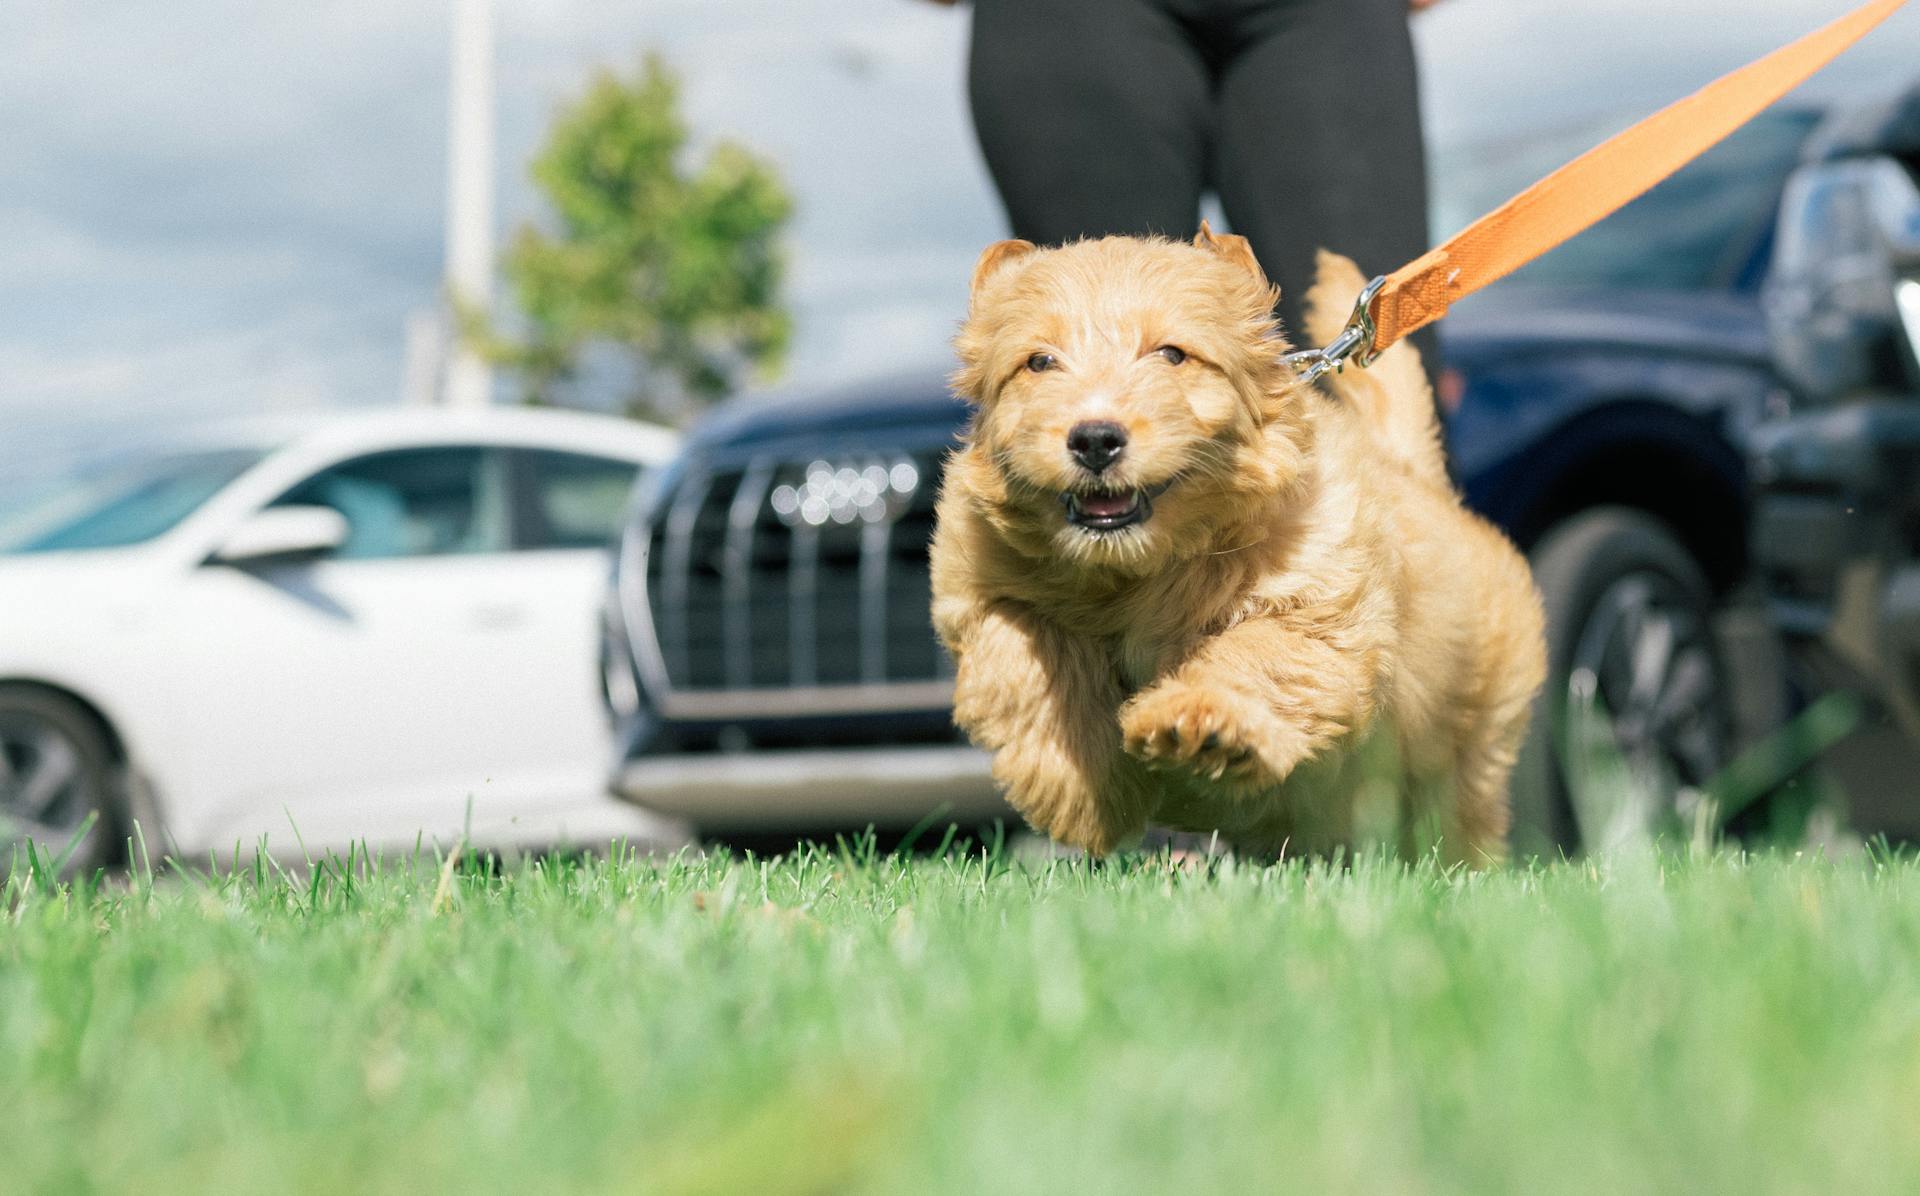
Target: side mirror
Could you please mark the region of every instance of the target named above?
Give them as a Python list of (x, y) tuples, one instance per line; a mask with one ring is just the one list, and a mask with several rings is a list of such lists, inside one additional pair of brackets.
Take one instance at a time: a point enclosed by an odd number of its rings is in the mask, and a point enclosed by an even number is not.
[(210, 563), (238, 566), (296, 563), (324, 556), (339, 549), (348, 539), (349, 526), (344, 517), (331, 508), (312, 505), (290, 505), (260, 510), (237, 526), (210, 556)]
[(1902, 163), (1883, 154), (1808, 163), (1791, 174), (1783, 195), (1768, 280), (1761, 295), (1777, 368), (1798, 390), (1821, 402), (1833, 402), (1866, 391), (1920, 385), (1920, 238), (1920, 188)]

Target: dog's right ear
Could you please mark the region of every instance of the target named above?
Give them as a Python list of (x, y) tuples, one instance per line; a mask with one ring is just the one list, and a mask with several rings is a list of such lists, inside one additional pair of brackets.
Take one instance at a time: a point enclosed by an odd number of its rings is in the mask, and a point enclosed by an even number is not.
[(979, 257), (972, 275), (970, 293), (976, 296), (986, 281), (1004, 265), (1034, 251), (1037, 246), (1026, 240), (1011, 239), (997, 242), (987, 247)]

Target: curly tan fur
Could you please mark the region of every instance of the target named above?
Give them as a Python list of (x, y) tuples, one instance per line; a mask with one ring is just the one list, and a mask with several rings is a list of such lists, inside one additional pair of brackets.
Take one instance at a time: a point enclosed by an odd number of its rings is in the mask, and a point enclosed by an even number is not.
[[(1202, 233), (1194, 245), (1116, 237), (1045, 250), (1003, 241), (980, 258), (954, 385), (978, 407), (968, 438), (948, 465), (933, 548), (934, 625), (957, 661), (956, 721), (993, 755), (995, 775), (1024, 817), (1055, 839), (1101, 854), (1136, 841), (1151, 821), (1189, 830), (1217, 830), (1243, 850), (1326, 852), (1385, 839), (1412, 853), (1437, 843), (1445, 857), (1478, 865), (1502, 858), (1508, 817), (1505, 787), (1545, 665), (1540, 606), (1523, 560), (1498, 531), (1464, 509), (1446, 477), (1425, 377), (1411, 348), (1396, 346), (1369, 370), (1331, 379), (1327, 395), (1300, 384), (1282, 358), (1288, 346), (1270, 316), (1274, 295), (1242, 238)], [(1067, 430), (1086, 419), (1120, 423), (1129, 441), (1097, 488), (1154, 494), (1151, 518), (1119, 530), (1093, 531), (1068, 521), (1062, 495), (1097, 485), (1066, 447)], [(1337, 333), (1362, 282), (1351, 261), (1324, 254), (1307, 321), (1317, 343)]]

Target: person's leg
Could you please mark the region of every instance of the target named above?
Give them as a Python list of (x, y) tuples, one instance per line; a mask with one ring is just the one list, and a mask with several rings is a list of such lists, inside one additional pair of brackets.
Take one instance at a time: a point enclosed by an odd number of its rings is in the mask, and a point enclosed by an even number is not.
[[(1322, 246), (1353, 258), (1367, 276), (1391, 271), (1428, 248), (1426, 173), (1407, 0), (1221, 0), (1231, 38), (1221, 65), (1213, 172), (1230, 227), (1250, 239), (1260, 261), (1282, 290), (1280, 311), (1291, 336), (1299, 326), (1299, 302), (1314, 279), (1314, 255)], [(1430, 341), (1418, 345), (1425, 357), (1434, 348)]]
[(1183, 29), (1155, 0), (975, 0), (968, 84), (976, 132), (1016, 236), (1042, 244), (1103, 235), (1158, 233), (1184, 239), (1195, 232), (1212, 122), (1208, 74)]

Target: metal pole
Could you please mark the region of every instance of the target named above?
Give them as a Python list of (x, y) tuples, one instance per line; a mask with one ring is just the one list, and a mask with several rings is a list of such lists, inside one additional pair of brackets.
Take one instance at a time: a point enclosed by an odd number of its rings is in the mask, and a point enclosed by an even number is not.
[[(448, 297), (481, 314), (490, 309), (493, 271), (493, 189), (494, 155), (493, 45), (491, 0), (453, 0), (446, 247), (446, 286)], [(483, 407), (492, 400), (492, 367), (459, 341), (456, 327), (454, 347), (448, 362), (442, 401), (448, 407)]]

